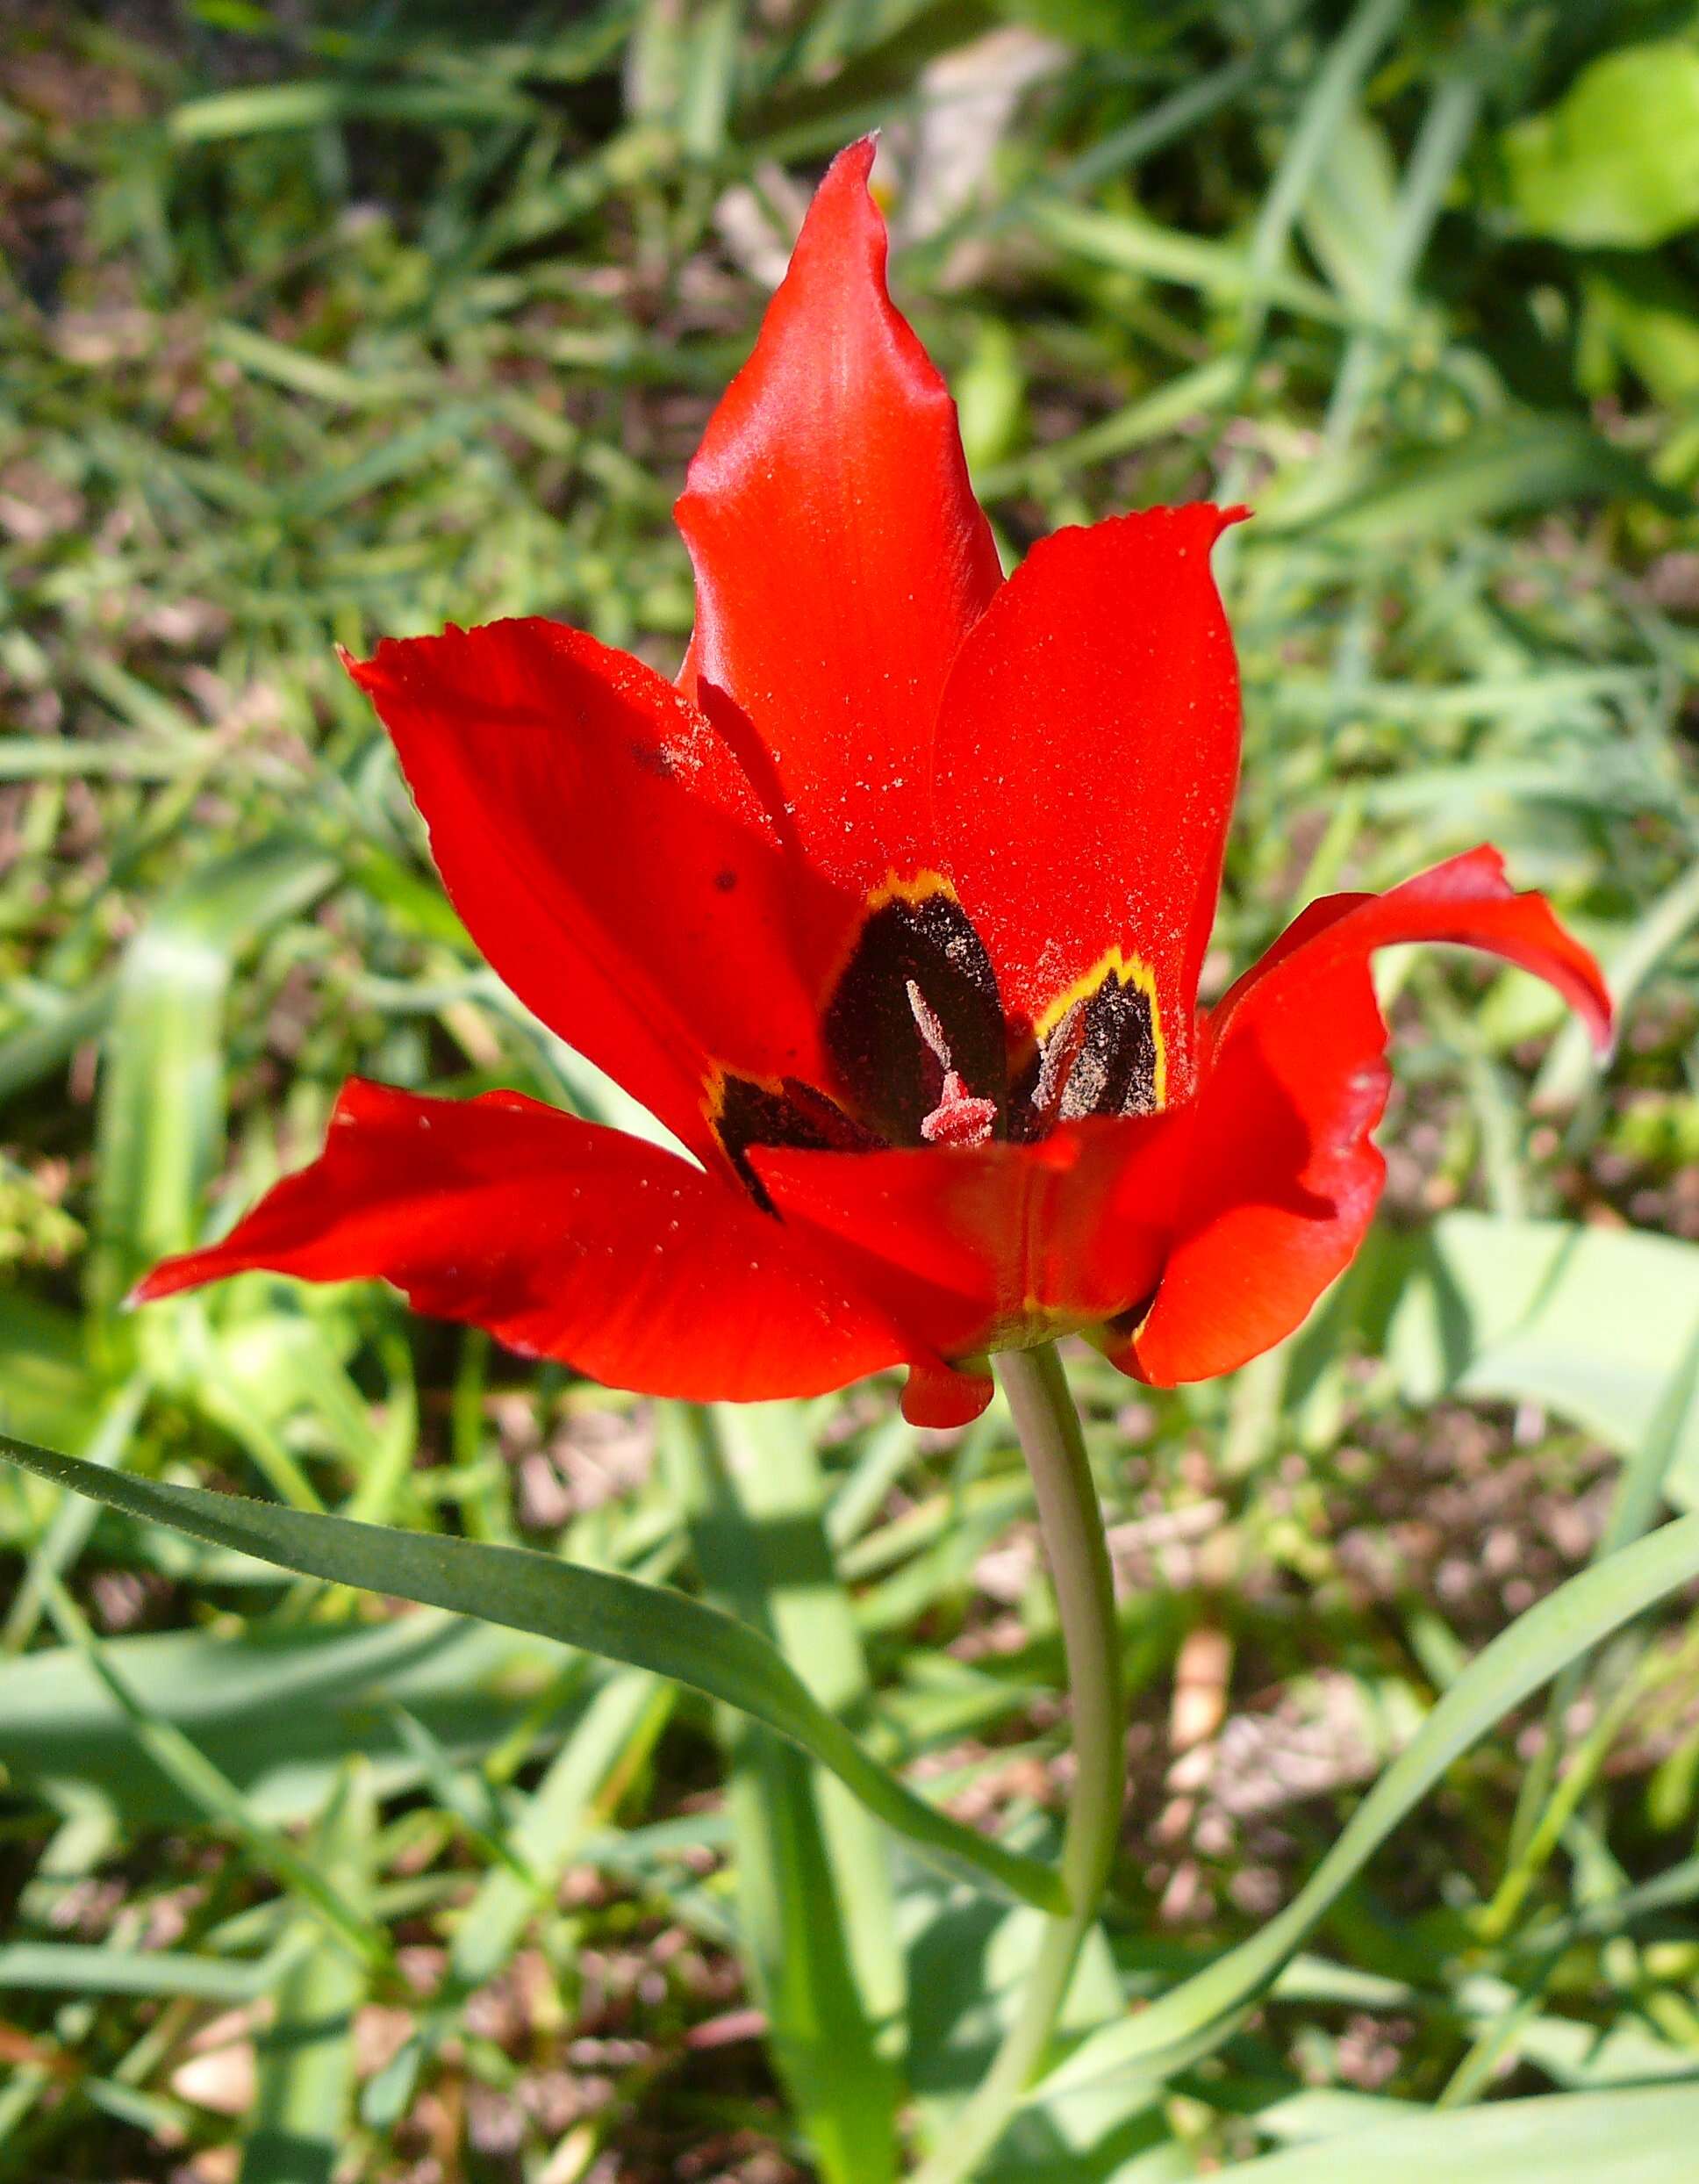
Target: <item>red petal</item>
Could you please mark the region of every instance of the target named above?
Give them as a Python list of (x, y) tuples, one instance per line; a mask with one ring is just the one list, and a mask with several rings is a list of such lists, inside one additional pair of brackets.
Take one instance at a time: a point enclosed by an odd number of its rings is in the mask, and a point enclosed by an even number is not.
[(1240, 705), (1232, 642), (1208, 562), (1215, 538), (1238, 513), (1199, 505), (1136, 514), (1059, 532), (1036, 545), (965, 641), (946, 686), (936, 747), (935, 822), (943, 865), (989, 950), (1008, 1008), (1038, 1020), (1115, 947), (1153, 973), (1173, 1096), (1190, 1034), (1198, 974), (1211, 928), (1238, 764)]
[(1380, 1194), (1385, 1164), (1368, 1136), (1383, 1110), (1389, 1079), (1385, 1056), (1387, 1031), (1368, 973), (1373, 950), (1395, 943), (1430, 940), (1482, 947), (1547, 979), (1585, 1015), (1599, 1039), (1609, 1039), (1610, 1003), (1595, 961), (1559, 923), (1543, 896), (1510, 890), (1498, 852), (1486, 847), (1452, 860), (1380, 896), (1339, 896), (1313, 904), (1228, 995), (1210, 1020), (1186, 1190), (1174, 1246), (1151, 1311), (1120, 1363), (1163, 1385), (1229, 1371), (1291, 1333), (1355, 1253)]
[(1149, 1296), (1160, 1271), (1188, 1115), (1179, 1110), (1159, 1117), (1098, 1120), (1065, 1125), (1039, 1143), (842, 1154), (759, 1148), (750, 1157), (789, 1225), (803, 1224), (828, 1237), (857, 1278), (918, 1341), (954, 1360), (1115, 1318)]
[(994, 1383), (989, 1369), (962, 1370), (949, 1367), (935, 1368), (916, 1365), (911, 1369), (901, 1400), (902, 1413), (912, 1426), (945, 1430), (965, 1426), (983, 1412), (994, 1392)]
[(943, 383), (886, 292), (885, 226), (866, 190), (874, 147), (868, 139), (840, 154), (821, 184), (753, 353), (712, 417), (676, 513), (697, 574), (697, 627), (681, 682), (693, 693), (699, 679), (730, 693), (772, 752), (803, 841), (825, 870), (863, 891), (921, 859), (928, 745), (950, 660), (1001, 580), (995, 545), (969, 485), (952, 403)]
[(1612, 1036), (1613, 1003), (1596, 959), (1561, 925), (1545, 898), (1537, 892), (1517, 893), (1505, 876), (1502, 854), (1483, 844), (1414, 877), (1381, 895), (1351, 894), (1324, 898), (1308, 906), (1253, 967), (1231, 988), (1210, 1017), (1211, 1044), (1219, 1049), (1241, 1003), (1301, 946), (1312, 977), (1323, 967), (1362, 966), (1369, 952), (1381, 946), (1416, 942), (1466, 945), (1488, 951), (1549, 981), (1584, 1018), (1601, 1052), (1608, 1050)]
[(822, 1080), (818, 1010), (857, 909), (776, 842), (757, 794), (714, 729), (670, 685), (641, 663), (562, 624), (529, 619), (381, 645), (372, 661), (352, 667), (394, 738), (448, 892), (489, 962), (536, 1014), (611, 1074), (698, 1151), (712, 1145), (703, 1111), (703, 1083), (715, 1060), (749, 1075)]
[(404, 1290), (419, 1311), (483, 1325), (521, 1353), (560, 1358), (608, 1384), (691, 1399), (757, 1399), (820, 1393), (917, 1354), (821, 1251), (756, 1210), (741, 1190), (656, 1148), (506, 1092), (464, 1103), (431, 1099), (355, 1080), (342, 1090), (321, 1158), (275, 1187), (221, 1244), (164, 1262), (138, 1289), (141, 1303), (247, 1269), (265, 1268), (319, 1281), (382, 1276)]

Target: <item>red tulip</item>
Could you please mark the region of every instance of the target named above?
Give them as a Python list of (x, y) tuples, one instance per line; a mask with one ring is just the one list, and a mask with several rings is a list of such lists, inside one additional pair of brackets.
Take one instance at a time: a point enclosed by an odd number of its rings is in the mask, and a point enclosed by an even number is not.
[(844, 151), (823, 181), (751, 357), (713, 416), (677, 511), (697, 581), (697, 628), (677, 686), (580, 632), (537, 618), (383, 644), (352, 671), (392, 734), (449, 894), (492, 966), (538, 1016), (634, 1093), (688, 1147), (690, 1160), (506, 1092), (459, 1103), (351, 1081), (317, 1162), (276, 1186), (223, 1243), (166, 1261), (140, 1285), (144, 1300), (257, 1267), (319, 1280), (385, 1276), (417, 1304), (627, 1388), (699, 1399), (806, 1396), (901, 1362), (911, 1419), (959, 1423), (988, 1398), (987, 1352), (1080, 1331), (1126, 1372), (1162, 1385), (1229, 1371), (1290, 1333), (1361, 1241), (1385, 1174), (1370, 1137), (1387, 1096), (1387, 1034), (1367, 967), (1377, 946), (1423, 939), (1480, 946), (1546, 977), (1607, 1037), (1610, 1006), (1596, 966), (1538, 894), (1513, 893), (1493, 849), (1475, 849), (1380, 895), (1340, 894), (1313, 904), (1213, 1010), (1196, 1005), (1237, 770), (1240, 710), (1234, 654), (1208, 556), (1234, 509), (1162, 508), (1055, 534), (1007, 580), (968, 480), (949, 393), (885, 288), (885, 233), (866, 190), (871, 144)]

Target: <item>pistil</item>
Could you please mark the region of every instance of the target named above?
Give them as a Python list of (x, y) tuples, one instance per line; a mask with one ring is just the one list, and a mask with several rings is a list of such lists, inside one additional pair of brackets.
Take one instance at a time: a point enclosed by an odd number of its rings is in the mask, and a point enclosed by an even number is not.
[(998, 1111), (994, 1102), (973, 1095), (954, 1066), (946, 1034), (937, 1016), (926, 1001), (915, 980), (908, 980), (905, 988), (920, 1035), (944, 1073), (939, 1100), (920, 1124), (924, 1142), (951, 1146), (974, 1146), (992, 1138)]

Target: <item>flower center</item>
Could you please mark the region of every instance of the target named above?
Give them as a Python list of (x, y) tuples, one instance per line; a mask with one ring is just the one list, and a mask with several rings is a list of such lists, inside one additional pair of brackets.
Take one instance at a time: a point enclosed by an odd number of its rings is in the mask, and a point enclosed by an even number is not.
[(979, 936), (942, 877), (926, 873), (911, 881), (893, 880), (876, 892), (822, 1015), (823, 1039), (846, 1107), (893, 1145), (974, 1144), (1004, 1133), (1007, 1092), (1007, 1031), (994, 973)]
[(895, 1146), (976, 1147), (996, 1139), (1030, 1144), (1073, 1120), (1155, 1114), (1169, 1097), (1167, 1045), (1149, 966), (1115, 947), (1057, 998), (1033, 1025), (1007, 1021), (990, 956), (947, 880), (933, 873), (878, 887), (822, 1010), (821, 1029), (830, 1070), (825, 1088), (788, 1077), (759, 1082), (718, 1070), (710, 1087), (710, 1114), (723, 1147), (757, 1203), (773, 1210), (749, 1155), (751, 1146), (780, 1146), (851, 1154)]

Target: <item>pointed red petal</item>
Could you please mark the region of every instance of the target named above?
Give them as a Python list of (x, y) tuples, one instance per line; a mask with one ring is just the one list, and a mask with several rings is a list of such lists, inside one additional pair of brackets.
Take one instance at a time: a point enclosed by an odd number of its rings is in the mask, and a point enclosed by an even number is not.
[(825, 870), (864, 890), (896, 866), (907, 877), (924, 853), (915, 837), (925, 796), (926, 751), (950, 660), (1001, 580), (995, 545), (969, 485), (953, 406), (943, 383), (886, 292), (885, 226), (865, 187), (874, 147), (869, 139), (842, 152), (821, 183), (754, 351), (712, 417), (676, 514), (697, 572), (697, 626), (682, 681), (693, 693), (699, 679), (729, 693), (772, 753), (803, 840)]
[(1208, 1025), (1208, 1053), (1199, 1093), (1189, 1177), (1173, 1246), (1151, 1312), (1118, 1362), (1163, 1385), (1229, 1371), (1291, 1333), (1357, 1250), (1381, 1190), (1385, 1164), (1368, 1136), (1383, 1111), (1389, 1079), (1385, 1056), (1387, 1032), (1368, 973), (1373, 950), (1395, 942), (1435, 941), (1482, 947), (1547, 979), (1582, 1012), (1600, 1040), (1609, 1039), (1610, 1003), (1595, 961), (1559, 923), (1543, 896), (1511, 891), (1497, 852), (1486, 847), (1452, 860), (1380, 896), (1340, 896), (1313, 904), (1228, 995)]
[(1215, 537), (1237, 513), (1201, 505), (1149, 512), (1057, 533), (1036, 546), (964, 642), (946, 687), (937, 736), (934, 801), (941, 861), (989, 950), (1007, 1005), (1036, 1020), (1115, 948), (1153, 973), (1171, 1079), (1182, 1078), (1199, 972), (1213, 920), (1239, 755), (1240, 698), (1232, 643), (1208, 561)]
[(745, 1400), (821, 1393), (899, 1361), (939, 1362), (914, 1350), (821, 1251), (757, 1211), (741, 1190), (656, 1148), (506, 1092), (464, 1103), (426, 1098), (355, 1080), (343, 1088), (320, 1159), (272, 1189), (221, 1244), (164, 1262), (140, 1285), (143, 1303), (240, 1272), (262, 1268), (321, 1282), (379, 1276), (404, 1290), (419, 1311), (484, 1326), (520, 1352), (560, 1358), (607, 1384), (691, 1399)]
[(857, 910), (775, 840), (759, 796), (713, 728), (668, 682), (639, 662), (565, 626), (534, 618), (381, 645), (372, 661), (351, 666), (393, 736), (448, 891), (489, 962), (531, 1009), (643, 1102), (697, 1151), (710, 1147), (702, 1089), (713, 1061), (750, 1075), (824, 1080), (818, 1031), (820, 1003)]

